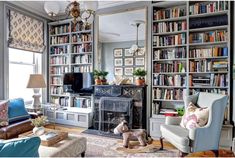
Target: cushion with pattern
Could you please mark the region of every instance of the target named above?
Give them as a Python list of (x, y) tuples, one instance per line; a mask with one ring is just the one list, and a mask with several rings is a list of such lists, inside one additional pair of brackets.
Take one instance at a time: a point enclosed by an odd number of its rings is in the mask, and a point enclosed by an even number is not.
[(3, 101), (1, 102), (0, 103), (0, 127), (7, 126), (9, 124), (8, 119), (8, 101)]

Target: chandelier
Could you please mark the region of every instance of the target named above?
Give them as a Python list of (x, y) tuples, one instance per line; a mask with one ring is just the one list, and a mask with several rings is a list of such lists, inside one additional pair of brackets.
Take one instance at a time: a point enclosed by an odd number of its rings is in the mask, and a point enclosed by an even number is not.
[(134, 54), (135, 53), (139, 51), (140, 51), (140, 47), (138, 45), (138, 30), (140, 25), (144, 23), (144, 21), (140, 20), (136, 20), (132, 23), (131, 24), (131, 25), (136, 27), (137, 28), (136, 31), (136, 43), (132, 45), (130, 49), (130, 53)]
[[(84, 1), (78, 2), (75, 0), (68, 4), (65, 10), (66, 15), (71, 16), (73, 19), (73, 23), (75, 24), (81, 21), (85, 24), (85, 25), (93, 23), (95, 11), (97, 10), (98, 6), (98, 2), (96, 1)], [(58, 3), (51, 1), (46, 1), (44, 5), (44, 8), (48, 15), (51, 16), (56, 16), (59, 12), (60, 9)], [(83, 5), (83, 8), (80, 8), (81, 5)]]

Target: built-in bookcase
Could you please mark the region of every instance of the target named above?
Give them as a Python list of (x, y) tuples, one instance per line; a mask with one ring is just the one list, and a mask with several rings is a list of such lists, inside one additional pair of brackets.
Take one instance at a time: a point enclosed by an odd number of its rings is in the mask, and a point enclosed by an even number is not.
[[(150, 125), (157, 119), (164, 120), (165, 117), (162, 114), (165, 108), (172, 108), (184, 107), (183, 96), (194, 94), (197, 92), (208, 92), (226, 94), (230, 95), (230, 22), (230, 2), (226, 1), (181, 1), (169, 1), (165, 2), (152, 3), (152, 119), (150, 119)], [(230, 106), (227, 107), (226, 119), (229, 123), (230, 113)], [(160, 121), (159, 124), (164, 123)]]

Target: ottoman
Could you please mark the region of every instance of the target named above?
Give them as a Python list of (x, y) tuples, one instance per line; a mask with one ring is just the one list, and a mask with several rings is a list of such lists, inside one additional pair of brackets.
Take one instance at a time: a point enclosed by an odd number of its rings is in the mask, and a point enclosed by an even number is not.
[(40, 145), (39, 150), (39, 156), (42, 157), (77, 157), (79, 156), (84, 157), (85, 155), (87, 141), (85, 137), (83, 137), (75, 135), (69, 134), (68, 138), (57, 143), (52, 146), (49, 147)]

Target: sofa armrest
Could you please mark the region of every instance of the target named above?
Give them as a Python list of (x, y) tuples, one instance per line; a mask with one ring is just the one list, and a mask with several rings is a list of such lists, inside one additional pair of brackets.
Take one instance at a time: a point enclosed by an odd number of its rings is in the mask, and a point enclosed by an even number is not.
[(181, 121), (182, 117), (177, 117), (167, 116), (165, 122), (166, 125), (179, 125)]

